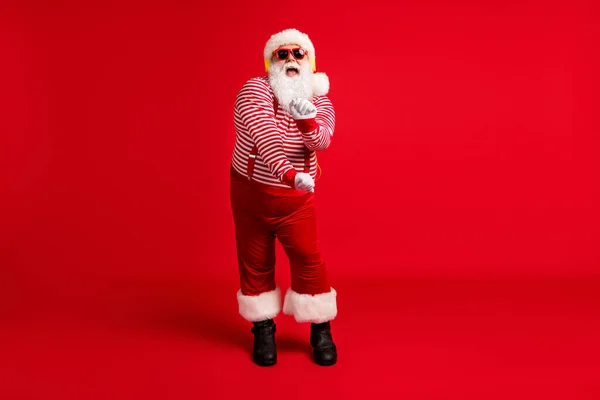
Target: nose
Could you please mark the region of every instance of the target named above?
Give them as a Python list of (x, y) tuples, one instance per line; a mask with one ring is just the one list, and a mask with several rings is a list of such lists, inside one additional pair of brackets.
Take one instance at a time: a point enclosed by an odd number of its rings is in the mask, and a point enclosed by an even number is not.
[(293, 52), (289, 52), (288, 55), (286, 62), (288, 60), (295, 60), (295, 57), (293, 56)]

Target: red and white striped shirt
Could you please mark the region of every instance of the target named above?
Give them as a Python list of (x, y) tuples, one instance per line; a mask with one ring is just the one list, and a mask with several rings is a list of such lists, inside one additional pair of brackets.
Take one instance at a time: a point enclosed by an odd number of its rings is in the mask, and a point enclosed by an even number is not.
[(305, 148), (310, 151), (310, 175), (316, 179), (317, 171), (315, 151), (322, 151), (330, 145), (335, 128), (335, 115), (332, 103), (326, 96), (313, 96), (313, 103), (317, 109), (317, 116), (313, 119), (295, 121), (291, 114), (286, 112), (280, 104), (277, 111), (274, 110), (274, 95), (266, 76), (249, 79), (244, 85), (237, 96), (234, 109), (234, 123), (236, 131), (236, 139), (232, 157), (232, 167), (246, 177), (249, 157), (252, 149), (256, 144), (258, 151), (254, 165), (253, 180), (268, 185), (284, 188), (294, 187), (295, 172), (304, 172)]

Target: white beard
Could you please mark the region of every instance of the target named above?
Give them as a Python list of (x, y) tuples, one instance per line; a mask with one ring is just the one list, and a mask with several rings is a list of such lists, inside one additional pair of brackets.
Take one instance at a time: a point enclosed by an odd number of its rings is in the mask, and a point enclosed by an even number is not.
[[(281, 65), (274, 61), (269, 68), (269, 82), (273, 91), (275, 96), (284, 109), (288, 112), (290, 111), (290, 102), (296, 98), (301, 98), (311, 100), (313, 95), (312, 84), (312, 73), (310, 64), (307, 62), (301, 67), (295, 62), (291, 62)], [(285, 67), (291, 65), (297, 68), (299, 72), (295, 77), (287, 77)]]

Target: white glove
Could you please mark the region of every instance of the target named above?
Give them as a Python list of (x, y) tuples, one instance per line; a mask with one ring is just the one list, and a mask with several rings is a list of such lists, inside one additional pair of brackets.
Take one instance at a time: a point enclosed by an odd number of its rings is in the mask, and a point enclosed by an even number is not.
[(301, 98), (296, 98), (291, 101), (290, 106), (290, 111), (295, 120), (302, 119), (306, 119), (315, 118), (317, 113), (317, 109), (309, 100)]
[(295, 189), (301, 191), (305, 191), (314, 192), (314, 189), (315, 183), (313, 179), (309, 173), (308, 173), (301, 172), (296, 174), (295, 181)]

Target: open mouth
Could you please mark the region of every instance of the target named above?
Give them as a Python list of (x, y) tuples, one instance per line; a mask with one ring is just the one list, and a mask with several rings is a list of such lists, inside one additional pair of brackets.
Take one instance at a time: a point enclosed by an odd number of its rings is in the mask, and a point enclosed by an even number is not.
[(288, 66), (290, 67), (286, 67), (286, 75), (289, 76), (296, 76), (299, 72), (298, 68), (297, 68), (293, 66)]

